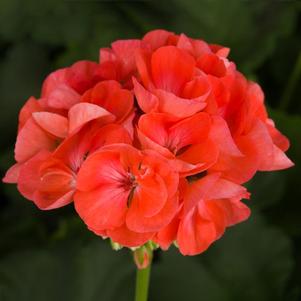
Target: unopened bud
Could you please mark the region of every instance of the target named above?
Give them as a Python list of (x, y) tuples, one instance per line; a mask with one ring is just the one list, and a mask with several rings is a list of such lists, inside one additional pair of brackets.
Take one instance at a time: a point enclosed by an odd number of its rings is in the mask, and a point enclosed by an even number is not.
[(147, 268), (150, 264), (152, 260), (152, 248), (147, 244), (135, 250), (133, 256), (134, 254), (134, 260), (138, 269), (143, 269)]

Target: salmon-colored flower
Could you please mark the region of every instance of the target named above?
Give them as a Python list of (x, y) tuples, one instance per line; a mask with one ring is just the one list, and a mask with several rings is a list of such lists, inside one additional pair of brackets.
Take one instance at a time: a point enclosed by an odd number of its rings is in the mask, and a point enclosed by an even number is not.
[[(102, 148), (97, 152), (89, 157), (83, 165), (78, 175), (77, 190), (75, 197), (75, 208), (90, 229), (94, 231), (106, 231), (108, 235), (115, 237), (115, 241), (127, 246), (135, 246), (139, 245), (135, 239), (135, 233), (147, 234), (148, 240), (157, 231), (168, 224), (174, 216), (177, 210), (177, 198), (178, 176), (166, 159), (153, 152), (149, 152), (143, 153), (128, 145), (122, 144), (117, 144)], [(120, 230), (125, 227), (126, 231), (122, 230), (122, 232), (132, 232), (132, 238), (128, 240), (126, 236), (116, 239), (116, 232), (120, 234)], [(138, 234), (138, 243), (140, 238)]]
[(128, 90), (122, 88), (120, 84), (116, 81), (113, 80), (103, 81), (99, 83), (91, 89), (85, 92), (80, 101), (93, 104), (102, 107), (108, 111), (116, 117), (116, 122), (121, 122), (125, 120), (133, 111), (134, 107), (134, 95)]
[(137, 54), (137, 66), (142, 84), (134, 79), (134, 89), (140, 108), (145, 112), (157, 112), (168, 113), (177, 117), (182, 118), (190, 116), (202, 110), (206, 105), (206, 100), (210, 93), (211, 89), (208, 81), (205, 75), (197, 73), (196, 60), (185, 50), (180, 49), (174, 46), (164, 46), (151, 53), (146, 52), (142, 50)]
[(183, 211), (180, 220), (177, 235), (177, 243), (182, 254), (187, 255), (193, 255), (201, 253), (205, 250), (216, 240), (221, 237), (227, 227), (243, 221), (249, 217), (250, 211), (248, 207), (241, 202), (242, 198), (250, 197), (245, 188), (229, 181), (223, 179), (217, 174), (211, 174), (191, 183), (186, 183), (183, 194)]
[(101, 48), (99, 54), (99, 60), (101, 68), (101, 72), (104, 78), (110, 80), (116, 80), (122, 83), (126, 88), (132, 88), (132, 84), (131, 77), (137, 73), (137, 70), (135, 62), (135, 54), (137, 50), (143, 48), (144, 43), (140, 40), (130, 39), (132, 40), (119, 40), (112, 43), (111, 48)]
[(175, 119), (173, 116), (161, 113), (151, 113), (141, 116), (138, 126), (138, 135), (142, 148), (147, 149), (152, 149), (173, 161), (175, 168), (180, 172), (182, 176), (186, 175), (195, 174), (208, 169), (212, 165), (217, 161), (218, 155), (218, 148), (215, 143), (209, 136), (211, 125), (211, 117), (207, 114), (202, 112), (181, 120)]
[(233, 156), (230, 154), (226, 154), (218, 160), (217, 164), (211, 167), (211, 170), (222, 172), (224, 177), (237, 183), (243, 183), (251, 179), (258, 170), (264, 171), (284, 169), (292, 166), (293, 164), (284, 152), (289, 148), (289, 140), (284, 136), (275, 128), (274, 124), (268, 117), (264, 104), (264, 96), (262, 90), (257, 84), (247, 81), (241, 74), (237, 73), (234, 77), (230, 78), (231, 81), (227, 83), (230, 91), (230, 97), (223, 114), (224, 119), (227, 123), (234, 141), (243, 156)]
[[(21, 194), (44, 210), (59, 208), (74, 201), (76, 211), (91, 231), (104, 238), (109, 238), (115, 243), (129, 247), (153, 246), (157, 244), (166, 251), (173, 242), (183, 255), (195, 255), (204, 251), (223, 234), (226, 228), (247, 219), (251, 211), (241, 200), (249, 197), (247, 190), (240, 185), (251, 179), (257, 171), (266, 171), (283, 169), (294, 165), (285, 153), (289, 146), (289, 140), (278, 131), (273, 121), (269, 117), (264, 104), (264, 95), (259, 85), (246, 79), (236, 68), (235, 63), (228, 58), (229, 48), (163, 30), (155, 30), (147, 33), (141, 40), (119, 40), (112, 43), (110, 48), (101, 48), (99, 62), (83, 60), (53, 72), (45, 79), (39, 98), (30, 97), (21, 109), (15, 149), (15, 164), (6, 172), (3, 182), (16, 183)], [(141, 254), (140, 268), (148, 263)]]
[(101, 127), (97, 124), (92, 124), (84, 127), (81, 131), (65, 140), (53, 153), (43, 150), (38, 153), (25, 163), (20, 169), (18, 180), (18, 189), (27, 199), (31, 200), (41, 209), (52, 209), (60, 207), (70, 203), (73, 199), (73, 195), (76, 189), (77, 174), (82, 164), (88, 155), (96, 151), (105, 145), (120, 142), (127, 143), (131, 143), (131, 138), (124, 128), (116, 124), (112, 124)]
[(172, 242), (176, 242), (182, 255), (196, 255), (206, 250), (213, 242), (221, 237), (226, 228), (242, 221), (248, 218), (250, 214), (250, 210), (245, 204), (241, 202), (241, 198), (249, 198), (247, 190), (243, 187), (221, 178), (219, 173), (213, 173), (191, 182), (183, 179), (180, 186), (181, 204), (180, 211), (169, 225), (157, 233), (154, 239), (163, 249), (167, 249)]

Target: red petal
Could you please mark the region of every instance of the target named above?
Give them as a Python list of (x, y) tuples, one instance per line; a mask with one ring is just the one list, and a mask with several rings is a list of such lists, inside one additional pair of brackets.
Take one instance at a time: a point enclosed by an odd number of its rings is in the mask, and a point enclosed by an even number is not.
[(74, 105), (80, 102), (80, 95), (74, 90), (65, 84), (59, 84), (56, 88), (51, 91), (46, 99), (47, 105), (52, 108), (59, 109), (64, 109), (68, 110)]
[(66, 76), (66, 80), (69, 85), (76, 91), (80, 94), (84, 93), (85, 91), (94, 86), (97, 82), (101, 80), (101, 76), (99, 75), (100, 65), (94, 62), (88, 61), (79, 61), (77, 62), (67, 69)]
[(18, 182), (19, 175), (20, 169), (22, 166), (22, 164), (18, 163), (15, 164), (9, 168), (5, 175), (5, 176), (2, 180), (4, 183), (8, 183), (13, 184)]
[(108, 184), (104, 185), (100, 185), (97, 189), (90, 192), (77, 192), (74, 197), (75, 203), (75, 208), (78, 213), (83, 220), (88, 226), (90, 228), (98, 230), (111, 229), (116, 227), (120, 227), (124, 222), (127, 209), (127, 204), (129, 193), (129, 191), (126, 191), (122, 188), (115, 184)]
[(108, 62), (116, 62), (117, 60), (116, 56), (112, 49), (108, 48), (100, 48), (99, 55), (99, 62), (100, 64)]
[(274, 144), (283, 151), (287, 151), (290, 145), (289, 139), (285, 136), (277, 129), (275, 127), (274, 122), (270, 119), (269, 118), (266, 122), (267, 127)]
[(132, 39), (133, 40), (119, 40), (112, 43), (112, 48), (117, 57), (122, 61), (122, 76), (126, 76), (130, 73), (135, 70), (135, 54), (136, 50), (141, 48), (142, 46), (141, 41)]
[(158, 98), (153, 94), (147, 90), (134, 78), (133, 77), (134, 91), (135, 95), (137, 99), (140, 109), (146, 113), (159, 110), (158, 109)]
[[(136, 180), (138, 185), (135, 190), (133, 198), (132, 203), (129, 210), (129, 215), (132, 215), (135, 220), (135, 214), (146, 217), (151, 217), (159, 213), (159, 212), (163, 207), (168, 197), (167, 191), (163, 179), (157, 174), (153, 174), (155, 175), (150, 175)], [(130, 221), (126, 224), (129, 226)]]
[(158, 232), (153, 240), (155, 242), (160, 245), (160, 246), (163, 250), (167, 250), (170, 246), (176, 239), (178, 230), (179, 222), (180, 221), (178, 217), (175, 217), (169, 224)]
[(192, 208), (196, 207), (199, 202), (203, 199), (207, 198), (207, 195), (217, 182), (221, 174), (215, 173), (212, 174), (208, 175), (198, 180), (186, 185), (185, 189), (184, 200), (184, 211), (185, 213), (189, 212)]
[(232, 206), (231, 214), (228, 215), (228, 225), (231, 226), (246, 220), (248, 219), (251, 213), (251, 211), (244, 203), (239, 200), (231, 200), (231, 208)]
[(90, 102), (104, 108), (111, 113), (116, 116), (117, 120), (120, 121), (129, 115), (133, 108), (134, 100), (133, 95), (130, 91), (121, 88), (121, 85), (117, 82), (112, 80), (110, 81), (104, 81), (98, 84), (92, 89), (90, 97)]
[(76, 177), (72, 170), (61, 161), (55, 159), (55, 158), (51, 158), (40, 165), (40, 180), (38, 188), (34, 195), (34, 201), (37, 206), (41, 209), (46, 210), (55, 209), (66, 205), (73, 201), (72, 197), (75, 191), (76, 180), (75, 177)]
[(34, 200), (35, 204), (42, 210), (50, 210), (59, 208), (67, 205), (71, 203), (73, 200), (74, 191), (73, 190), (69, 191), (65, 194), (54, 200), (52, 196), (49, 200), (45, 194), (41, 194), (41, 192), (39, 191), (35, 193)]
[(211, 140), (215, 142), (218, 148), (223, 152), (230, 155), (237, 156), (244, 156), (238, 148), (233, 139), (229, 128), (227, 124), (224, 119), (218, 116), (213, 116), (212, 119), (213, 123), (211, 128), (210, 135)]
[(87, 191), (95, 189), (100, 185), (106, 184), (123, 183), (127, 178), (127, 174), (120, 162), (120, 157), (116, 150), (116, 152), (105, 151), (103, 148), (102, 150), (93, 154), (85, 161), (80, 170), (78, 175), (77, 182), (77, 189), (81, 191)]
[(203, 141), (208, 136), (211, 122), (209, 115), (205, 113), (198, 113), (193, 116), (185, 119), (177, 123), (169, 128), (169, 140), (172, 145), (176, 146), (179, 151), (183, 147)]
[(200, 102), (201, 101), (205, 101), (209, 95), (211, 91), (211, 88), (207, 77), (205, 76), (199, 76), (194, 79), (186, 83), (182, 92), (181, 95), (182, 98), (192, 99), (196, 99)]
[(286, 169), (290, 167), (294, 166), (294, 164), (286, 155), (283, 151), (276, 146), (274, 144), (273, 151), (273, 157), (271, 161), (268, 165), (267, 165), (262, 166), (258, 169), (264, 171), (269, 171)]
[(184, 152), (177, 156), (178, 161), (181, 161), (189, 163), (191, 165), (187, 165), (177, 161), (178, 168), (182, 176), (186, 174), (186, 176), (201, 172), (209, 168), (216, 163), (219, 155), (219, 151), (215, 144), (211, 140), (207, 139), (201, 143), (195, 144), (187, 148)]
[(159, 104), (158, 111), (161, 112), (170, 114), (179, 118), (183, 118), (191, 116), (206, 107), (206, 99), (209, 94), (206, 94), (206, 96), (201, 96), (197, 98), (189, 99), (179, 97), (171, 93), (167, 92), (163, 90), (156, 90), (156, 95), (159, 100)]
[(140, 117), (139, 121), (138, 126), (142, 133), (144, 134), (153, 141), (162, 146), (167, 146), (168, 140), (168, 129), (173, 123), (174, 119), (173, 117), (166, 114), (158, 113), (148, 113), (150, 114), (145, 114)]
[(136, 51), (135, 59), (138, 73), (141, 80), (145, 87), (149, 88), (147, 89), (154, 88), (153, 85), (151, 77), (151, 68), (150, 63), (151, 53), (145, 50), (144, 50), (141, 49)]
[(136, 231), (140, 233), (147, 233), (151, 231), (158, 231), (169, 224), (174, 217), (177, 212), (178, 208), (178, 196), (170, 197), (165, 203), (163, 208), (157, 214), (150, 217), (144, 216), (142, 211), (139, 212), (140, 208), (137, 202), (135, 205), (133, 201), (132, 206), (128, 211), (126, 219), (126, 223), (129, 229)]
[(151, 150), (146, 150), (142, 152), (145, 156), (143, 159), (143, 164), (151, 166), (154, 172), (160, 175), (164, 181), (166, 186), (167, 191), (169, 196), (174, 196), (178, 190), (179, 176), (175, 169), (173, 165), (173, 162), (163, 157), (155, 152)]
[(68, 119), (60, 115), (54, 113), (44, 112), (35, 112), (37, 113), (33, 113), (33, 118), (42, 129), (55, 136), (60, 138), (64, 138), (67, 136), (68, 132)]
[(215, 199), (236, 198), (240, 198), (238, 199), (244, 198), (248, 198), (249, 196), (245, 187), (242, 186), (229, 181), (221, 178), (219, 178), (206, 194), (206, 199), (210, 200), (211, 199)]
[(226, 75), (226, 68), (223, 60), (218, 57), (217, 55), (213, 54), (204, 54), (198, 59), (197, 63), (197, 67), (198, 67), (207, 74), (209, 74), (218, 77), (222, 77)]
[(39, 102), (38, 100), (33, 97), (30, 97), (22, 108), (19, 114), (19, 122), (18, 131), (20, 131), (23, 126), (24, 126), (26, 122), (32, 115), (32, 113), (42, 111), (42, 107)]
[(130, 230), (125, 226), (127, 225), (123, 225), (123, 226), (113, 230), (108, 230), (107, 232), (109, 237), (115, 242), (127, 247), (136, 247), (140, 246), (144, 244), (148, 241), (154, 236), (154, 232), (146, 233), (140, 233), (134, 232)]
[(216, 44), (210, 44), (210, 47), (213, 52), (217, 55), (221, 57), (225, 57), (225, 58), (229, 55), (230, 51), (230, 48), (226, 47)]
[(176, 47), (172, 46), (166, 46), (158, 49), (154, 52), (151, 59), (151, 63), (152, 75), (155, 86), (160, 89), (177, 94), (179, 93), (187, 81), (191, 80), (194, 71), (195, 63), (194, 59), (186, 52), (181, 50)]
[(216, 227), (212, 222), (202, 219), (194, 209), (188, 213), (180, 223), (177, 238), (177, 244), (178, 242), (180, 252), (184, 255), (196, 255), (202, 252), (204, 252), (217, 237)]
[(167, 45), (169, 37), (173, 35), (174, 35), (174, 33), (164, 30), (159, 30), (161, 29), (157, 30), (153, 30), (149, 32), (143, 37), (142, 41), (149, 45), (150, 45), (152, 51), (153, 51), (165, 45)]
[(96, 105), (88, 103), (79, 103), (71, 108), (69, 112), (69, 133), (73, 133), (77, 131), (84, 125), (90, 121), (97, 119), (98, 119), (103, 122), (103, 124), (109, 123), (114, 121), (115, 117), (110, 113), (104, 109)]
[(52, 151), (56, 146), (56, 141), (39, 126), (37, 124), (32, 117), (26, 122), (26, 123), (19, 133), (17, 139), (15, 149), (15, 158), (17, 162), (23, 162), (29, 159), (36, 154), (41, 150), (47, 150)]
[(43, 83), (41, 95), (42, 98), (48, 97), (52, 91), (56, 89), (59, 85), (63, 84), (67, 84), (66, 79), (67, 68), (62, 68), (64, 69), (59, 69), (53, 72), (49, 75), (48, 76)]
[(94, 152), (95, 151), (105, 145), (108, 145), (118, 143), (131, 144), (132, 141), (129, 135), (128, 131), (121, 126), (116, 124), (110, 124), (104, 126), (99, 129), (93, 137), (92, 141), (91, 142), (90, 150)]
[(34, 200), (34, 194), (39, 187), (40, 183), (40, 169), (42, 164), (50, 157), (50, 153), (47, 151), (41, 151), (34, 156), (29, 160), (21, 166), (19, 174), (18, 185), (18, 189), (22, 195), (26, 198), (30, 200)]

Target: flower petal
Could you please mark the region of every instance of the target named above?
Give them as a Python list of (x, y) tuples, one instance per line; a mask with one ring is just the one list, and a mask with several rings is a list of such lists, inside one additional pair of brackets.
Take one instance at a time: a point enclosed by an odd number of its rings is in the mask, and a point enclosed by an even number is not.
[(2, 180), (5, 183), (11, 183), (9, 184), (17, 183), (18, 181), (20, 170), (20, 169), (22, 165), (23, 164), (17, 163), (15, 164), (9, 168), (4, 177)]
[(116, 55), (122, 62), (122, 76), (125, 76), (132, 72), (135, 68), (135, 54), (136, 50), (141, 48), (142, 46), (141, 40), (136, 39), (131, 39), (127, 40), (120, 40), (116, 41), (111, 44), (112, 48), (112, 49)]
[[(138, 215), (147, 217), (151, 217), (157, 214), (163, 207), (168, 197), (167, 191), (163, 179), (157, 174), (153, 174), (155, 175), (150, 175), (136, 180), (138, 186), (136, 187), (129, 211), (129, 215), (133, 214), (133, 216)], [(136, 212), (131, 212), (135, 210)]]
[(194, 71), (195, 63), (194, 59), (186, 52), (181, 50), (174, 46), (165, 46), (156, 50), (153, 54), (151, 60), (151, 66), (153, 82), (158, 89), (161, 89), (175, 94), (179, 94), (185, 83), (191, 80)]
[(150, 31), (146, 34), (144, 36), (142, 40), (145, 43), (149, 45), (150, 45), (152, 51), (153, 51), (167, 44), (170, 36), (174, 35), (174, 33), (165, 30), (159, 29), (158, 30), (154, 30)]
[(15, 149), (15, 158), (17, 162), (23, 162), (29, 159), (36, 154), (41, 150), (48, 150), (50, 151), (55, 149), (56, 145), (56, 140), (49, 134), (45, 131), (34, 121), (33, 117), (31, 117), (24, 126), (18, 134)]
[[(140, 210), (138, 202), (134, 203), (134, 201), (127, 214), (126, 223), (129, 229), (136, 231), (140, 233), (147, 233), (153, 231), (158, 231), (169, 224), (174, 217), (177, 212), (178, 208), (178, 196), (176, 195), (166, 200), (163, 208), (156, 215), (150, 216), (145, 216), (142, 210)], [(140, 200), (141, 204), (144, 200)]]
[(22, 108), (19, 114), (19, 121), (18, 132), (19, 132), (26, 122), (32, 115), (32, 113), (41, 111), (43, 110), (41, 105), (39, 101), (33, 97), (30, 97)]
[(62, 84), (67, 84), (66, 78), (67, 68), (61, 68), (63, 69), (59, 69), (49, 74), (45, 80), (44, 80), (42, 88), (41, 97), (44, 98), (48, 97), (56, 88)]
[(206, 107), (206, 103), (205, 101), (209, 93), (196, 98), (190, 99), (179, 97), (172, 93), (167, 92), (163, 90), (156, 90), (156, 95), (158, 99), (158, 109), (156, 111), (170, 114), (179, 118), (183, 118), (191, 116), (196, 113), (200, 111)]
[(158, 98), (153, 94), (147, 90), (134, 78), (133, 77), (134, 91), (135, 95), (137, 99), (140, 109), (146, 113), (147, 113), (158, 110)]
[(74, 133), (84, 126), (87, 123), (93, 120), (97, 119), (103, 123), (104, 124), (112, 122), (116, 119), (115, 118), (111, 113), (104, 109), (96, 105), (88, 103), (79, 103), (71, 108), (69, 112), (69, 133)]
[(56, 86), (56, 88), (51, 91), (46, 99), (46, 103), (50, 108), (61, 109), (69, 110), (72, 106), (80, 102), (80, 95), (73, 89), (66, 84), (60, 84)]
[(55, 136), (60, 138), (64, 138), (67, 136), (68, 132), (68, 119), (58, 114), (46, 112), (37, 112), (32, 114), (33, 118), (42, 129)]
[(18, 185), (18, 189), (23, 196), (28, 199), (33, 201), (34, 199), (34, 194), (37, 189), (38, 189), (40, 182), (40, 169), (42, 164), (50, 157), (50, 153), (44, 150), (39, 152), (29, 160), (21, 166), (19, 173)]
[(118, 228), (110, 230), (107, 231), (109, 237), (115, 242), (127, 247), (138, 247), (146, 243), (147, 241), (151, 240), (155, 233), (154, 232), (144, 233), (140, 233), (134, 232), (128, 229), (126, 225), (124, 223), (124, 225)]
[(114, 115), (118, 121), (125, 119), (133, 109), (134, 100), (133, 95), (130, 91), (126, 89), (122, 89), (120, 84), (117, 81), (110, 80), (101, 82), (94, 87), (91, 91), (89, 97), (89, 102), (97, 105), (105, 109)]
[(83, 164), (79, 172), (77, 180), (77, 189), (80, 191), (88, 191), (96, 189), (100, 185), (122, 183), (127, 178), (127, 174), (122, 165), (120, 161), (120, 155), (116, 152), (103, 151), (104, 147), (103, 149), (91, 155), (87, 159)]
[(180, 223), (177, 237), (177, 241), (179, 248), (180, 252), (184, 255), (196, 255), (202, 252), (204, 252), (217, 237), (216, 227), (212, 222), (201, 218), (198, 214), (195, 209), (192, 209), (184, 218)]
[(99, 186), (96, 190), (91, 191), (87, 192), (77, 192), (74, 197), (75, 204), (75, 208), (78, 213), (83, 220), (90, 228), (98, 230), (108, 229), (112, 229), (121, 226), (124, 222), (125, 216), (127, 209), (127, 204), (129, 192), (120, 187), (114, 183), (115, 184), (107, 184)]

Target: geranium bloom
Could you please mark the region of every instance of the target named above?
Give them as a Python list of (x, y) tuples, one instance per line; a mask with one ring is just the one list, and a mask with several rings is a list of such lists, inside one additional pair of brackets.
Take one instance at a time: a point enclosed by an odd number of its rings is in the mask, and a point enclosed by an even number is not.
[(122, 89), (120, 84), (116, 81), (110, 80), (112, 81), (102, 81), (92, 88), (86, 91), (84, 95), (82, 96), (81, 101), (91, 103), (104, 108), (115, 116), (117, 122), (121, 122), (125, 120), (133, 111), (134, 97), (130, 91), (126, 89)]
[(77, 174), (86, 157), (105, 145), (118, 142), (131, 143), (131, 138), (125, 129), (118, 125), (112, 124), (101, 127), (97, 124), (92, 124), (85, 127), (81, 131), (65, 140), (53, 153), (43, 150), (29, 160), (20, 168), (18, 180), (18, 188), (22, 195), (31, 200), (41, 209), (52, 209), (60, 207), (72, 202), (74, 193), (76, 189), (77, 178)]
[(210, 86), (206, 76), (197, 73), (196, 60), (186, 51), (173, 46), (165, 46), (158, 49), (153, 53), (141, 52), (137, 54), (137, 67), (144, 87), (136, 80), (134, 80), (135, 93), (140, 107), (145, 112), (158, 112), (167, 113), (181, 118), (193, 115), (203, 109), (206, 105), (206, 100), (210, 92)]
[(206, 250), (211, 244), (222, 236), (227, 227), (234, 225), (247, 219), (250, 214), (250, 210), (240, 199), (249, 199), (249, 194), (245, 188), (230, 181), (223, 179), (219, 173), (205, 174), (201, 177), (189, 178), (189, 181), (182, 179), (179, 186), (179, 195), (180, 204), (179, 209), (175, 217), (169, 225), (159, 231), (153, 239), (162, 249), (166, 250), (173, 242), (177, 242), (180, 252), (184, 255), (196, 255)]
[(208, 169), (212, 165), (217, 161), (218, 155), (218, 149), (214, 142), (209, 137), (211, 125), (211, 119), (208, 114), (201, 112), (191, 117), (179, 120), (170, 115), (159, 113), (151, 113), (143, 115), (139, 120), (138, 129), (138, 135), (141, 146), (145, 149), (152, 149), (163, 155), (173, 161), (174, 167), (183, 175), (195, 174)]
[[(181, 253), (185, 255), (195, 255), (204, 251), (216, 240), (221, 237), (227, 227), (243, 221), (249, 217), (250, 211), (248, 207), (240, 201), (244, 198), (250, 197), (245, 188), (226, 180), (222, 179), (219, 174), (209, 174), (198, 180), (188, 183), (185, 179), (181, 187), (183, 206), (181, 212), (176, 218), (177, 225), (174, 221), (169, 227), (169, 233), (173, 233), (174, 237), (166, 237), (166, 229), (162, 230), (163, 233), (158, 234), (157, 242), (163, 246), (168, 246), (173, 240), (177, 241)], [(176, 229), (171, 228), (176, 226)]]
[[(127, 246), (135, 246), (140, 243), (141, 233), (146, 235), (146, 241), (152, 237), (156, 231), (167, 225), (174, 216), (177, 209), (178, 198), (177, 193), (179, 175), (175, 172), (166, 159), (150, 151), (143, 153), (128, 145), (122, 144), (117, 144), (110, 146), (104, 147), (87, 159), (83, 165), (78, 175), (77, 190), (75, 197), (75, 208), (90, 229), (96, 232), (106, 233), (114, 239), (116, 231), (120, 237), (115, 241)], [(122, 236), (119, 231), (124, 231), (125, 227), (126, 233), (130, 231), (133, 232), (129, 240), (126, 235)], [(137, 233), (137, 239), (135, 239), (135, 233)]]
[[(249, 194), (242, 184), (251, 179), (257, 171), (266, 171), (283, 169), (294, 165), (285, 154), (289, 146), (289, 140), (278, 131), (266, 112), (263, 93), (259, 85), (247, 80), (236, 68), (235, 64), (228, 58), (229, 48), (163, 30), (156, 30), (148, 33), (141, 39), (114, 41), (110, 48), (101, 48), (99, 62), (79, 61), (70, 66), (52, 72), (44, 81), (40, 98), (30, 97), (21, 110), (15, 152), (16, 164), (11, 167), (4, 178), (4, 182), (17, 183), (20, 193), (43, 210), (55, 209), (73, 202), (77, 213), (91, 231), (104, 238), (110, 238), (114, 243), (133, 248), (156, 243), (164, 250), (174, 243), (183, 255), (195, 255), (204, 251), (223, 234), (226, 228), (248, 218), (250, 211), (241, 199), (249, 199)], [(141, 266), (145, 266), (143, 251)]]
[(266, 171), (284, 169), (293, 165), (284, 152), (289, 148), (289, 140), (279, 132), (275, 127), (273, 122), (268, 117), (264, 104), (264, 96), (260, 87), (256, 84), (252, 82), (248, 82), (241, 74), (237, 73), (231, 80), (229, 101), (223, 114), (224, 119), (227, 123), (234, 141), (243, 156), (235, 157), (228, 155), (222, 156), (215, 166), (210, 169), (223, 172), (224, 176), (233, 181), (239, 183), (243, 183), (252, 178), (257, 170)]

